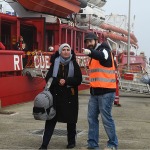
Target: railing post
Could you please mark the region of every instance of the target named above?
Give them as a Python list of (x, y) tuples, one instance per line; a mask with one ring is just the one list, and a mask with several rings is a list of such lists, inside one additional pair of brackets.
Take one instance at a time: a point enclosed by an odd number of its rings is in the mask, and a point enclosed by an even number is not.
[(0, 101), (0, 112), (2, 107), (1, 106), (1, 98)]

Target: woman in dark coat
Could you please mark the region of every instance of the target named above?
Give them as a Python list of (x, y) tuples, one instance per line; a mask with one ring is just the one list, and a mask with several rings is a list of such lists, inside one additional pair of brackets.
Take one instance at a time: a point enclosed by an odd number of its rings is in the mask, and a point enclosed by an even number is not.
[(53, 77), (53, 81), (51, 85), (50, 90), (53, 96), (54, 102), (54, 106), (56, 109), (56, 117), (55, 117), (51, 120), (47, 120), (45, 124), (45, 130), (43, 138), (43, 142), (40, 148), (41, 149), (47, 149), (50, 140), (57, 122), (67, 123), (67, 135), (68, 143), (67, 148), (74, 148), (76, 143), (76, 138), (75, 140), (76, 134), (76, 125), (78, 117), (78, 86), (81, 84), (82, 80), (82, 76), (80, 68), (77, 62), (76, 61), (74, 52), (73, 52), (68, 44), (64, 43), (59, 47), (59, 51), (58, 51), (53, 55), (51, 59), (51, 63), (52, 63), (50, 68), (45, 79), (46, 79), (46, 83), (50, 77)]

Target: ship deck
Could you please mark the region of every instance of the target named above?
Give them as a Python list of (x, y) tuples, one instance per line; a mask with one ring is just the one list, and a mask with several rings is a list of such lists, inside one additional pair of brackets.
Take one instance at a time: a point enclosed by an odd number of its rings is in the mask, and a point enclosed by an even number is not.
[[(120, 101), (121, 107), (113, 106), (113, 114), (115, 121), (116, 125), (116, 129), (119, 141), (119, 149), (150, 149), (150, 114), (150, 95), (145, 95), (141, 94), (120, 92)], [(32, 112), (33, 102), (27, 102), (27, 103), (15, 105), (3, 108), (0, 112), (0, 149), (38, 149), (42, 141), (42, 133), (44, 126), (44, 121), (37, 121), (33, 119)], [(86, 149), (87, 134), (88, 130), (87, 115), (87, 106), (89, 95), (89, 90), (81, 90), (79, 93), (80, 104), (79, 107), (79, 117), (77, 127), (78, 132), (77, 137), (77, 142), (76, 149)], [(65, 149), (67, 143), (66, 132), (66, 124), (58, 123), (56, 126), (54, 134), (49, 145), (49, 149)], [(105, 133), (104, 129), (102, 125), (100, 125), (100, 145), (102, 150), (104, 148), (107, 141), (107, 137)]]

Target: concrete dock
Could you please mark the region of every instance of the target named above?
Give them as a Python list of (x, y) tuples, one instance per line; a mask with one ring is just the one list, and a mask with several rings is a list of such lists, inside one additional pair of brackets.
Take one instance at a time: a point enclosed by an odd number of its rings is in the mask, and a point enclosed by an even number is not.
[[(120, 101), (121, 107), (113, 106), (113, 114), (116, 125), (116, 129), (119, 141), (119, 145), (118, 149), (131, 150), (137, 149), (140, 150), (150, 150), (150, 95), (136, 94), (130, 93), (120, 92)], [(34, 120), (32, 114), (33, 102), (25, 103), (6, 107), (0, 110), (0, 149), (9, 149), (13, 150), (22, 149), (37, 149), (40, 147), (42, 140), (42, 136), (44, 125), (44, 121), (40, 121)], [(89, 90), (83, 90), (79, 92), (79, 116), (77, 126), (77, 144), (75, 149), (86, 149), (87, 139), (88, 126), (87, 119), (87, 105), (89, 97)], [(48, 148), (51, 149), (65, 149), (67, 144), (66, 131), (66, 124), (61, 123), (57, 123), (56, 127)], [(99, 141), (100, 145), (100, 149), (104, 149), (106, 145), (107, 140), (108, 140), (105, 132), (103, 127), (101, 123), (101, 117), (100, 120), (100, 137)]]

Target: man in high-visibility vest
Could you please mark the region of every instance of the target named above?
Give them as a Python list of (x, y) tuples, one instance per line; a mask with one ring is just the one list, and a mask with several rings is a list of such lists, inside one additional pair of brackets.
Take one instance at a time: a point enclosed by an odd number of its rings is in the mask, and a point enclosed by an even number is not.
[(115, 98), (116, 85), (115, 68), (113, 56), (107, 43), (103, 42), (104, 43), (98, 43), (98, 39), (97, 35), (91, 32), (84, 36), (85, 37), (84, 41), (87, 48), (87, 49), (83, 48), (83, 53), (91, 58), (89, 65), (89, 69), (90, 89), (90, 94), (91, 94), (88, 105), (88, 121), (89, 125), (88, 138), (88, 148), (91, 149), (98, 149), (99, 147), (99, 122), (98, 117), (100, 113), (101, 116), (103, 125), (107, 134), (109, 140), (108, 141), (105, 150), (116, 150), (118, 146), (118, 139), (116, 133), (115, 124), (111, 114), (112, 108)]

